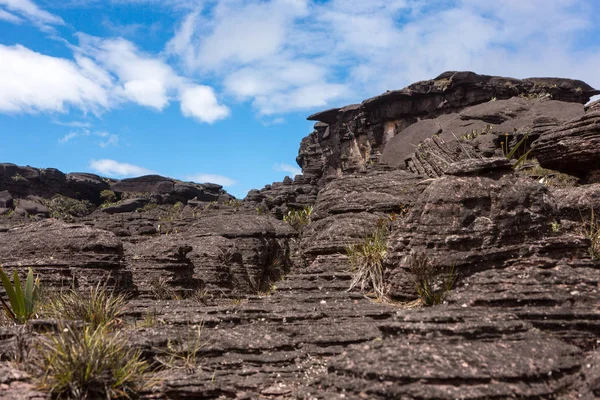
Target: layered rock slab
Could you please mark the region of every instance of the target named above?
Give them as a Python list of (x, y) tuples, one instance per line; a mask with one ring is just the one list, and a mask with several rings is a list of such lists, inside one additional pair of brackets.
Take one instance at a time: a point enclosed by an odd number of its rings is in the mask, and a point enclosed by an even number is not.
[(584, 115), (553, 130), (536, 141), (533, 147), (533, 155), (543, 167), (556, 170), (579, 177), (590, 183), (600, 183), (600, 109), (592, 108)]

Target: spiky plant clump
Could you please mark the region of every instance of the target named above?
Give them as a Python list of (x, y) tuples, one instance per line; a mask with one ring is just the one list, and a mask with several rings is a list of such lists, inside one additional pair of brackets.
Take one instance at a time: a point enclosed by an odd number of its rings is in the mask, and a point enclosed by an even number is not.
[(445, 273), (438, 270), (429, 260), (425, 253), (411, 252), (409, 262), (409, 271), (412, 276), (416, 291), (423, 305), (428, 306), (441, 304), (447, 292), (451, 290), (456, 280), (456, 275), (453, 267)]
[(346, 247), (346, 251), (350, 261), (353, 277), (348, 291), (358, 286), (363, 293), (367, 288), (372, 289), (378, 299), (382, 300), (385, 296), (385, 291), (383, 275), (384, 274), (383, 261), (387, 252), (387, 228), (380, 226), (375, 233), (367, 237), (360, 243)]
[(41, 388), (48, 391), (53, 396), (59, 398), (86, 399), (105, 399), (134, 398), (139, 390), (147, 386), (149, 381), (145, 378), (149, 368), (146, 362), (141, 360), (140, 351), (132, 349), (124, 336), (119, 332), (111, 332), (107, 326), (94, 326), (88, 325), (80, 331), (70, 327), (65, 327), (57, 334), (48, 336), (39, 343), (39, 358), (36, 365), (43, 373), (40, 384)]
[(590, 240), (590, 246), (588, 250), (590, 256), (594, 259), (600, 259), (600, 222), (596, 219), (594, 210), (592, 208), (591, 215), (589, 221), (582, 220), (582, 229), (584, 236)]
[(179, 300), (180, 297), (175, 289), (170, 285), (171, 279), (163, 276), (153, 278), (150, 282), (150, 291), (153, 297), (159, 300)]
[(300, 210), (291, 210), (284, 216), (283, 220), (289, 224), (296, 230), (301, 231), (306, 224), (307, 226), (310, 222), (310, 217), (313, 210), (313, 206), (308, 206)]
[(186, 336), (178, 334), (176, 338), (167, 340), (166, 349), (158, 349), (158, 354), (155, 359), (164, 367), (168, 369), (184, 369), (188, 371), (196, 372), (200, 366), (199, 361), (201, 350), (206, 347), (207, 343), (203, 336), (203, 321), (198, 325), (188, 327)]
[(10, 305), (6, 303), (4, 299), (0, 298), (1, 305), (8, 317), (18, 324), (24, 323), (31, 318), (34, 314), (39, 292), (40, 284), (39, 276), (34, 278), (33, 270), (29, 268), (24, 288), (21, 284), (18, 273), (15, 269), (13, 276), (13, 284), (0, 266), (0, 280), (8, 297)]
[(91, 287), (86, 291), (79, 291), (72, 289), (51, 296), (43, 309), (49, 317), (66, 320), (84, 321), (94, 327), (109, 325), (113, 325), (118, 322), (125, 309), (127, 302), (126, 296), (122, 294), (117, 294), (112, 290), (108, 289), (105, 285), (99, 283), (95, 286)]

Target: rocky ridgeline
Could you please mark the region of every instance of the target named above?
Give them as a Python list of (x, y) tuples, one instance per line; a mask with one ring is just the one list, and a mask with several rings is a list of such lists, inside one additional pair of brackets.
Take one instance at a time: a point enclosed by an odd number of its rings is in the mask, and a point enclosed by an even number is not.
[[(13, 210), (0, 217), (0, 262), (9, 270), (30, 264), (39, 272), (45, 285), (86, 287), (101, 282), (133, 295), (126, 321), (155, 321), (128, 328), (129, 341), (151, 360), (172, 345), (173, 338), (185, 342), (191, 326), (204, 325), (197, 367), (164, 371), (159, 386), (142, 394), (142, 398), (333, 399), (444, 399), (467, 398), (593, 399), (600, 397), (600, 225), (597, 220), (600, 203), (600, 103), (584, 104), (598, 92), (581, 81), (553, 78), (518, 79), (483, 76), (467, 72), (447, 72), (436, 78), (350, 106), (314, 114), (315, 131), (302, 141), (298, 158), (304, 174), (250, 192), (243, 202), (232, 200), (218, 186), (183, 183), (155, 176), (115, 182), (86, 174), (70, 174), (4, 165), (0, 176), (0, 207)], [(384, 283), (388, 301), (378, 301), (355, 290), (348, 291), (352, 278), (347, 249), (385, 227)], [(7, 362), (23, 341), (17, 328), (0, 326), (0, 398), (44, 398), (33, 388), (31, 377)], [(416, 254), (422, 254), (438, 274), (456, 273), (456, 281), (440, 306), (420, 307), (411, 271)], [(93, 204), (82, 213), (51, 213), (56, 204), (46, 202), (57, 194)], [(295, 231), (283, 220), (289, 210), (311, 206), (310, 223)], [(116, 204), (100, 207), (102, 189), (116, 192)], [(51, 326), (53, 321), (33, 321), (33, 334)], [(50, 207), (48, 213), (23, 208), (28, 202)], [(505, 155), (516, 147), (512, 161)]]

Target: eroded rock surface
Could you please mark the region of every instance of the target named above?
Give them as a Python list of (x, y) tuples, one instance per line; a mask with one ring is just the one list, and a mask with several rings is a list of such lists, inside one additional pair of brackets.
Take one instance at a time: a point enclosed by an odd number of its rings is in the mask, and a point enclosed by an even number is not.
[[(315, 132), (303, 140), (298, 159), (304, 174), (250, 192), (243, 202), (231, 201), (219, 186), (189, 184), (154, 175), (115, 182), (87, 174), (68, 174), (2, 164), (0, 171), (0, 212), (0, 262), (8, 271), (31, 265), (48, 287), (92, 285), (101, 282), (131, 293), (131, 302), (121, 324), (131, 345), (141, 349), (145, 358), (155, 363), (168, 354), (188, 360), (162, 371), (159, 385), (140, 394), (144, 399), (226, 398), (239, 399), (452, 399), (525, 398), (592, 399), (600, 397), (600, 262), (595, 256), (590, 228), (600, 205), (600, 189), (594, 179), (593, 121), (597, 105), (582, 106), (596, 92), (583, 82), (554, 78), (520, 80), (453, 72), (353, 105), (316, 114)], [(383, 230), (388, 245), (384, 264), (387, 301), (376, 301), (371, 294), (347, 290), (353, 277), (346, 249)], [(9, 362), (24, 344), (21, 329), (7, 325), (0, 327), (0, 398), (39, 399), (31, 377)], [(439, 306), (423, 307), (413, 300), (419, 297), (409, 267), (412, 254), (422, 253), (442, 276), (453, 267), (456, 281)], [(561, 187), (549, 185), (541, 169), (528, 174), (505, 157), (500, 130), (514, 131), (509, 148), (526, 132), (535, 151), (548, 156), (540, 164), (578, 176)], [(70, 222), (15, 211), (21, 200), (43, 205), (47, 199), (76, 186), (81, 196), (93, 203), (89, 213), (48, 211)], [(312, 205), (311, 221), (297, 231), (281, 220), (288, 212)], [(36, 320), (28, 325), (34, 336), (57, 327), (56, 321)], [(100, 188), (116, 191), (118, 204), (99, 208)], [(571, 142), (573, 151), (556, 154), (562, 141)], [(453, 137), (463, 130), (474, 137)], [(577, 165), (581, 156), (587, 171)]]

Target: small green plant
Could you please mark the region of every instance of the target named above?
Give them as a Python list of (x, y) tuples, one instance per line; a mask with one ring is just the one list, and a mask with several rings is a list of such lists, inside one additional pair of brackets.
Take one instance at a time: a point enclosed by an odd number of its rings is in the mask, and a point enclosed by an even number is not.
[(241, 207), (242, 203), (242, 201), (237, 199), (231, 199), (223, 204), (225, 205), (225, 206), (237, 208)]
[(144, 319), (140, 322), (137, 323), (137, 326), (145, 328), (150, 328), (156, 326), (158, 323), (158, 313), (157, 311), (154, 307), (152, 310), (148, 310), (144, 316)]
[(211, 293), (207, 290), (205, 289), (197, 289), (193, 291), (192, 291), (186, 298), (206, 306), (212, 298), (213, 297)]
[(359, 286), (360, 290), (364, 292), (366, 288), (371, 288), (379, 300), (385, 299), (385, 291), (383, 275), (383, 261), (387, 252), (387, 239), (388, 231), (387, 226), (380, 224), (374, 234), (368, 236), (360, 243), (346, 247), (346, 252), (349, 258), (350, 263), (353, 276), (350, 284), (349, 291)]
[(176, 300), (180, 299), (180, 297), (175, 290), (171, 287), (170, 283), (171, 279), (161, 276), (153, 278), (150, 282), (150, 291), (153, 297), (158, 300)]
[(535, 179), (540, 183), (548, 187), (555, 187), (560, 188), (573, 187), (577, 185), (578, 179), (570, 175), (541, 167), (538, 161), (533, 159), (528, 162), (528, 165), (519, 169), (520, 172)]
[(184, 369), (188, 371), (196, 372), (199, 367), (199, 363), (200, 351), (205, 347), (207, 343), (202, 334), (203, 328), (203, 322), (198, 325), (190, 327), (187, 333), (187, 337), (179, 337), (167, 340), (167, 348), (163, 350), (159, 350), (156, 360), (166, 368), (171, 369)]
[(521, 154), (521, 148), (526, 148), (525, 144), (528, 138), (528, 134), (523, 135), (523, 137), (510, 149), (510, 137), (509, 133), (505, 133), (504, 139), (500, 139), (500, 145), (505, 156), (509, 160), (513, 159), (514, 156), (519, 152), (520, 155), (516, 162), (513, 166), (513, 170), (517, 168), (525, 162), (527, 161), (527, 158), (531, 151), (531, 149)]
[(13, 283), (11, 283), (8, 277), (0, 266), (0, 279), (9, 300), (10, 306), (0, 296), (0, 300), (7, 316), (15, 322), (20, 324), (24, 323), (31, 318), (34, 314), (39, 291), (40, 283), (39, 276), (34, 278), (33, 270), (29, 268), (25, 283), (25, 287), (22, 287), (17, 270), (13, 272)]
[(592, 208), (591, 215), (589, 221), (584, 221), (582, 217), (582, 228), (584, 236), (590, 240), (590, 246), (588, 250), (590, 256), (594, 259), (600, 259), (600, 223), (595, 217), (595, 213)]
[(100, 197), (104, 204), (111, 204), (116, 202), (117, 201), (117, 197), (113, 190), (102, 190), (100, 193)]
[(310, 223), (310, 217), (313, 210), (313, 206), (307, 206), (300, 210), (291, 210), (284, 216), (283, 220), (295, 229), (301, 231), (304, 227)]
[(20, 174), (19, 173), (15, 173), (11, 178), (14, 182), (25, 181), (27, 181), (27, 179)]
[(106, 288), (106, 284), (102, 285), (99, 282), (97, 285), (89, 288), (89, 291), (79, 291), (72, 289), (65, 292), (61, 292), (51, 296), (44, 307), (44, 310), (47, 315), (54, 318), (78, 321), (83, 321), (94, 327), (109, 325), (110, 326), (118, 324), (127, 304), (127, 299), (125, 295), (113, 293), (115, 292)]
[(551, 228), (553, 233), (560, 233), (561, 226), (560, 222), (554, 221), (551, 224)]
[(456, 275), (454, 271), (454, 267), (452, 267), (445, 273), (439, 272), (430, 262), (425, 253), (411, 252), (409, 259), (409, 271), (412, 276), (416, 291), (423, 305), (430, 306), (441, 304), (447, 292), (451, 290), (456, 280)]
[(86, 200), (80, 200), (74, 199), (57, 194), (50, 199), (44, 201), (44, 205), (48, 208), (51, 217), (68, 222), (73, 222), (76, 217), (81, 217), (89, 215), (94, 211), (95, 207), (92, 203)]
[(490, 134), (493, 132), (493, 126), (491, 125), (487, 125), (485, 129), (479, 130), (481, 131), (475, 129), (471, 130), (471, 132), (460, 136), (459, 140), (472, 140), (481, 135)]
[(112, 332), (105, 326), (93, 326), (89, 325), (80, 330), (67, 326), (61, 329), (58, 334), (46, 336), (38, 346), (40, 357), (37, 361), (37, 368), (43, 372), (40, 384), (41, 388), (48, 391), (51, 396), (59, 398), (88, 399), (101, 399), (136, 398), (139, 390), (152, 385), (146, 375), (149, 369), (148, 364), (141, 359), (141, 352), (132, 348), (121, 332)]

